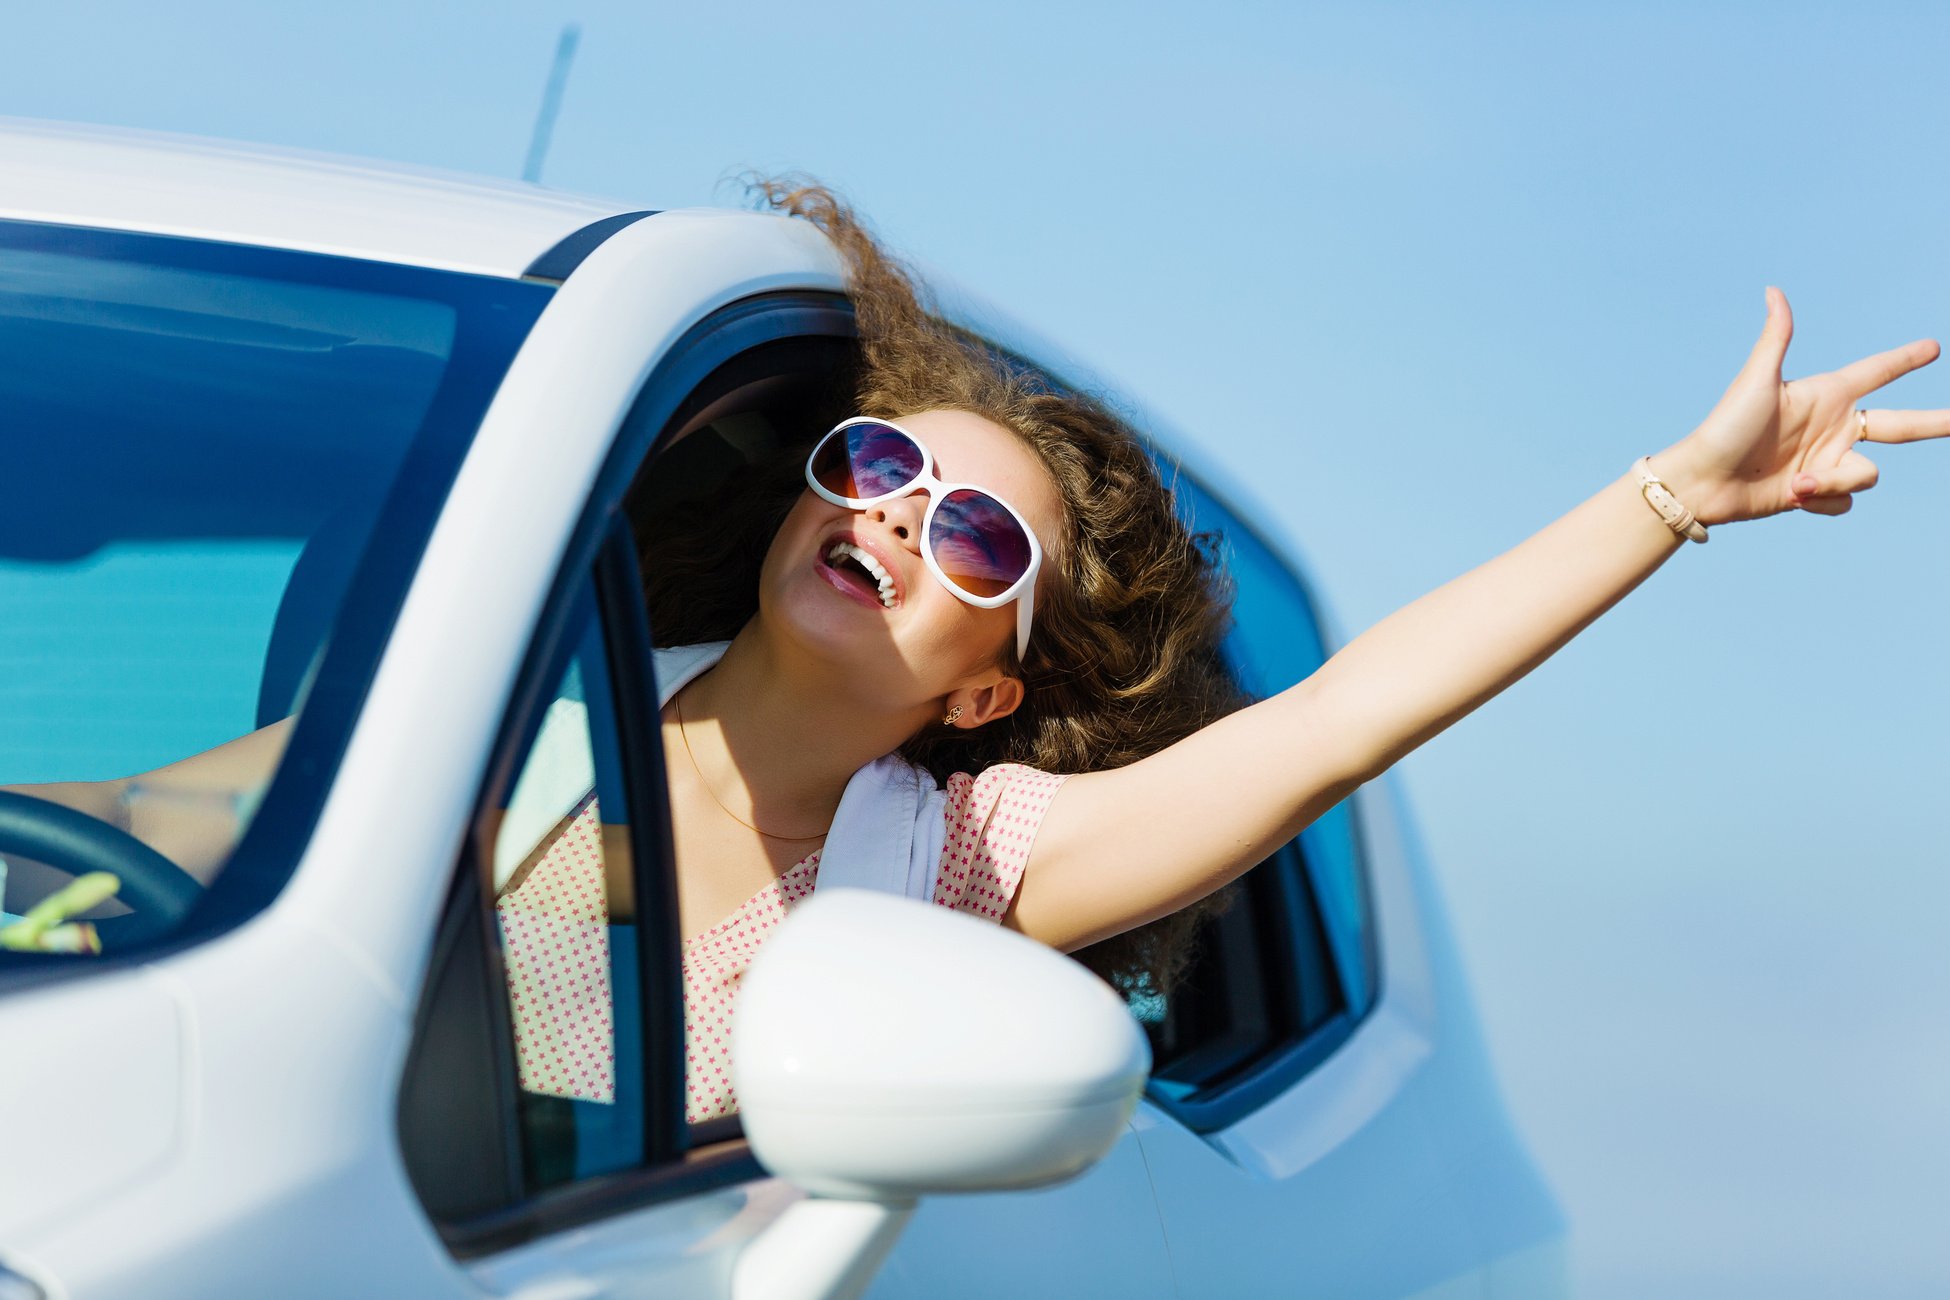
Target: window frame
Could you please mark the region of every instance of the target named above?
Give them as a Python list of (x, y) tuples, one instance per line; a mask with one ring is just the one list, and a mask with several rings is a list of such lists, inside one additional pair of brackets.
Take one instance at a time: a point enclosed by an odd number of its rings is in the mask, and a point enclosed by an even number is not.
[[(1309, 850), (1318, 822), (1288, 841), (1242, 879), (1242, 896), (1230, 911), (1237, 912), (1258, 902), (1273, 909), (1276, 915), (1263, 921), (1282, 933), (1281, 952), (1270, 954), (1262, 943), (1261, 998), (1287, 1008), (1304, 1004), (1303, 971), (1298, 959), (1305, 948), (1323, 946), (1340, 1009), (1317, 1023), (1267, 1045), (1253, 1060), (1229, 1066), (1206, 1083), (1181, 1092), (1155, 1077), (1147, 1083), (1146, 1099), (1192, 1131), (1203, 1134), (1225, 1129), (1287, 1091), (1336, 1052), (1379, 1001), (1380, 961), (1368, 855), (1360, 819), (1350, 796), (1348, 826), (1364, 925), (1359, 943), (1338, 932), (1321, 903)], [(1221, 518), (1192, 521), (1199, 530), (1250, 538), (1284, 578), (1297, 610), (1314, 632), (1323, 661), (1333, 653), (1312, 592), (1291, 561), (1223, 494), (1164, 459), (1153, 447), (1167, 478), (1189, 483)], [(1365, 996), (1358, 1005), (1348, 998), (1350, 963), (1358, 963)], [(1238, 920), (1222, 914), (1210, 924), (1213, 930)], [(1228, 652), (1227, 663), (1243, 676), (1238, 658)], [(1241, 680), (1241, 687), (1257, 697), (1253, 683)]]
[[(655, 864), (671, 862), (667, 819), (653, 816), (665, 808), (661, 750), (641, 734), (627, 734), (626, 719), (645, 717), (639, 685), (620, 676), (647, 648), (647, 631), (628, 585), (637, 573), (628, 543), (613, 527), (604, 539), (592, 569), (550, 596), (563, 602), (550, 653), (540, 657), (539, 694), (532, 698), (507, 753), (515, 759), (477, 808), (469, 836), (476, 879), (490, 878), (499, 843), (484, 823), (490, 809), (505, 808), (531, 757), (568, 666), (581, 654), (593, 629), (602, 642), (605, 678), (599, 691), (584, 683), (592, 761), (600, 754), (599, 728), (614, 732), (618, 780), (624, 808), (638, 918), (646, 906), (662, 907), (669, 899), (642, 891), (670, 875)], [(643, 1003), (653, 983), (641, 960), (636, 963), (638, 1026), (643, 1062), (644, 1153), (633, 1169), (664, 1162), (671, 1154), (660, 1149), (658, 1119), (668, 1110), (669, 1098), (659, 1094), (657, 1083), (668, 1071), (651, 1067), (654, 1059), (667, 1068), (671, 1047)], [(521, 1098), (561, 1099), (516, 1089), (515, 1124), (524, 1154), (516, 1162), (526, 1183), (528, 1134)], [(534, 1193), (522, 1187), (519, 1199), (530, 1204), (556, 1191), (608, 1176), (608, 1171)], [(504, 946), (496, 939), (490, 960), (500, 977), (496, 987), (506, 990)], [(503, 993), (498, 1010), (510, 1036), (505, 1063), (513, 1064), (513, 1023)], [(496, 902), (483, 896), (481, 905), (491, 940), (498, 928)], [(605, 722), (594, 717), (596, 700), (606, 696), (613, 715)], [(624, 1062), (619, 1025), (615, 1061), (618, 1071)], [(602, 765), (595, 761), (597, 786), (603, 786)], [(642, 928), (634, 918), (630, 924), (641, 944)], [(640, 842), (643, 831), (651, 836), (647, 852)], [(675, 1048), (681, 1069), (681, 1037)], [(594, 628), (583, 618), (585, 603)], [(613, 1010), (627, 1004), (614, 998)]]
[[(622, 505), (630, 487), (718, 370), (766, 344), (808, 337), (855, 338), (852, 306), (838, 293), (793, 290), (744, 298), (708, 314), (668, 348), (644, 380), (601, 465), (523, 657), (489, 758), (437, 934), (443, 938), (423, 985), (405, 1070), (408, 1075), (431, 1027), (432, 1001), (449, 979), (460, 978), (463, 1009), (488, 1016), (495, 1085), (506, 1098), (499, 1187), (510, 1199), (499, 1208), (461, 1215), (428, 1215), (449, 1252), (462, 1261), (489, 1255), (580, 1225), (766, 1175), (737, 1129), (686, 1126), (681, 955), (671, 830), (648, 624), (635, 541)], [(602, 622), (631, 829), (644, 1064), (645, 1157), (637, 1166), (529, 1195), (524, 1190), (515, 1101), (513, 1039), (498, 940), (480, 882), (493, 848), (483, 837), (484, 812), (512, 785), (564, 660), (568, 623), (587, 582), (593, 583), (598, 618)], [(413, 1080), (405, 1078), (396, 1122), (403, 1148), (414, 1147), (405, 1106)], [(469, 969), (454, 971), (440, 964), (439, 959), (468, 961)], [(468, 926), (475, 949), (461, 946)]]

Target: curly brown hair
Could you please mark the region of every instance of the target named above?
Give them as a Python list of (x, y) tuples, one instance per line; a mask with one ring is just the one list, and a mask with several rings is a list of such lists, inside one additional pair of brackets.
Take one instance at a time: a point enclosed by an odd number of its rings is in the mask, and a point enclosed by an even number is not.
[[(907, 268), (887, 253), (849, 205), (827, 188), (802, 178), (756, 178), (749, 186), (762, 205), (809, 222), (826, 234), (842, 256), (860, 342), (852, 399), (855, 413), (891, 419), (935, 408), (968, 411), (1012, 431), (1039, 455), (1057, 489), (1062, 511), (1061, 535), (1047, 542), (1029, 653), (1017, 663), (1013, 639), (1003, 648), (1004, 665), (1025, 683), (1025, 700), (1015, 712), (975, 730), (933, 727), (905, 743), (901, 754), (939, 779), (1009, 761), (1063, 773), (1128, 765), (1185, 737), (1246, 702), (1219, 655), (1229, 623), (1231, 589), (1210, 538), (1190, 532), (1138, 435), (1099, 397), (1058, 388), (1048, 377), (943, 322)], [(636, 512), (652, 625), (660, 645), (730, 638), (756, 611), (757, 574), (766, 545), (803, 486), (803, 445), (729, 481), (717, 498), (689, 511)], [(1073, 956), (1123, 992), (1166, 995), (1183, 973), (1200, 923), (1232, 901), (1230, 888), (1165, 917), (1080, 950)]]

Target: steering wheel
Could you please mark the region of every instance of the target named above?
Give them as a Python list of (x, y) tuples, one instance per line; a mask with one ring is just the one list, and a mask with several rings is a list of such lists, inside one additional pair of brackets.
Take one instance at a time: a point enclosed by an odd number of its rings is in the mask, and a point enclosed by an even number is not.
[(60, 804), (19, 793), (0, 791), (0, 857), (12, 851), (74, 875), (98, 871), (111, 873), (123, 883), (115, 898), (133, 908), (133, 915), (96, 923), (105, 943), (112, 937), (117, 946), (161, 935), (181, 923), (202, 893), (203, 886), (176, 864), (139, 839), (110, 824)]

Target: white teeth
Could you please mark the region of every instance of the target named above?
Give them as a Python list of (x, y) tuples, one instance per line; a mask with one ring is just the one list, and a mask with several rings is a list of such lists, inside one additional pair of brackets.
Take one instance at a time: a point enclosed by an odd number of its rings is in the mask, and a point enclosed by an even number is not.
[(834, 544), (827, 554), (828, 562), (850, 557), (860, 563), (877, 582), (882, 607), (892, 608), (894, 600), (895, 585), (892, 577), (878, 559), (864, 549), (843, 540)]

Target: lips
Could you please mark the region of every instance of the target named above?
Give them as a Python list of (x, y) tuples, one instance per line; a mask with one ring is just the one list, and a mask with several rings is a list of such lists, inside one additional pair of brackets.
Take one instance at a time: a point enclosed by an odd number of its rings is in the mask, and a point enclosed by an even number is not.
[(879, 548), (846, 530), (827, 537), (821, 545), (818, 567), (824, 577), (844, 593), (882, 610), (892, 609), (901, 603), (902, 591), (899, 567)]

